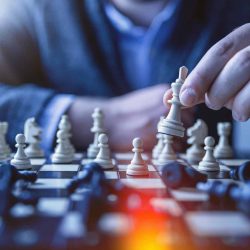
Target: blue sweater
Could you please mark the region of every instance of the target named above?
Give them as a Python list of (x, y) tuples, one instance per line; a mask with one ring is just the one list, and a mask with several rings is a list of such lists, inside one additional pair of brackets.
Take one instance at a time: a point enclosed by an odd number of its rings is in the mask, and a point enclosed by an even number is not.
[[(131, 91), (131, 86), (126, 82), (112, 26), (105, 15), (102, 0), (14, 0), (10, 1), (6, 0), (1, 2), (0, 11), (0, 83), (0, 120), (5, 120), (9, 122), (8, 140), (13, 146), (15, 134), (22, 131), (24, 122), (28, 117), (34, 116), (39, 119), (47, 104), (59, 93), (89, 96), (103, 96), (110, 97), (124, 94)], [(155, 75), (156, 83), (173, 81), (176, 77), (179, 65), (185, 65), (192, 69), (209, 47), (235, 28), (250, 21), (250, 6), (247, 0), (202, 0), (182, 1), (178, 14), (178, 20), (175, 25), (174, 31), (166, 46), (156, 53), (158, 60), (153, 70)], [(212, 112), (200, 107), (200, 116), (212, 124), (217, 120), (228, 119), (228, 114), (223, 110), (223, 119), (220, 112), (213, 113), (213, 120), (208, 121)]]

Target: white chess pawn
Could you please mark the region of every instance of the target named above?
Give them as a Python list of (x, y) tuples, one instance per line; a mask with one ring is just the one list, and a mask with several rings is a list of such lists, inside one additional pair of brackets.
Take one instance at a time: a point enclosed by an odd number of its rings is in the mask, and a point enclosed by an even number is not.
[(141, 176), (148, 175), (148, 167), (144, 160), (142, 158), (143, 146), (143, 142), (141, 138), (135, 138), (132, 143), (133, 145), (133, 149), (131, 150), (135, 153), (134, 154), (133, 158), (130, 164), (128, 165), (127, 170), (127, 175), (133, 175), (137, 176), (139, 175)]
[(99, 164), (104, 169), (112, 169), (114, 166), (112, 162), (111, 156), (110, 155), (110, 151), (108, 143), (108, 136), (105, 134), (100, 134), (98, 138), (99, 145), (98, 143), (99, 148), (99, 152), (96, 157), (94, 161), (95, 162)]
[(176, 154), (173, 149), (173, 137), (168, 135), (164, 135), (164, 147), (160, 154), (158, 158), (157, 165), (162, 166), (169, 163), (174, 161), (178, 159), (177, 158)]
[(213, 137), (209, 136), (210, 137), (206, 137), (204, 141), (205, 146), (204, 148), (206, 152), (205, 155), (202, 160), (199, 164), (198, 169), (202, 171), (219, 171), (220, 169), (219, 164), (216, 160), (213, 154), (214, 147), (215, 141)]
[(159, 125), (158, 132), (161, 133), (173, 136), (183, 137), (185, 129), (184, 130), (183, 124), (181, 121), (181, 103), (179, 97), (180, 90), (186, 78), (188, 73), (188, 69), (184, 66), (179, 69), (179, 76), (174, 83), (171, 84), (171, 88), (173, 93), (173, 98), (168, 102), (171, 103), (171, 107), (169, 112), (166, 118), (161, 121)]
[[(57, 133), (57, 143), (58, 143), (55, 149), (55, 151), (51, 159), (53, 164), (54, 163), (70, 163), (73, 161), (74, 157), (71, 150), (69, 148), (67, 144), (67, 139), (68, 139), (67, 135), (63, 130), (59, 130)], [(65, 143), (66, 141), (66, 145)]]
[(104, 115), (101, 109), (97, 108), (95, 108), (93, 115), (92, 113), (93, 123), (93, 127), (91, 128), (91, 132), (94, 133), (94, 141), (93, 143), (89, 145), (87, 152), (87, 157), (91, 159), (95, 159), (99, 151), (98, 142), (98, 138), (101, 133), (105, 133), (104, 124), (103, 126), (104, 119)]
[(22, 134), (17, 134), (16, 138), (15, 136), (16, 143), (15, 147), (17, 148), (16, 154), (15, 154), (13, 159), (12, 159), (10, 163), (15, 167), (20, 170), (29, 169), (32, 167), (29, 159), (25, 153), (24, 149), (26, 145), (25, 143), (26, 139), (24, 135)]
[(218, 123), (217, 126), (218, 135), (220, 136), (218, 145), (215, 147), (214, 152), (214, 156), (218, 159), (223, 159), (232, 158), (233, 156), (233, 152), (232, 148), (229, 143), (228, 138), (230, 134), (231, 130), (231, 124), (228, 122), (221, 122), (223, 123)]

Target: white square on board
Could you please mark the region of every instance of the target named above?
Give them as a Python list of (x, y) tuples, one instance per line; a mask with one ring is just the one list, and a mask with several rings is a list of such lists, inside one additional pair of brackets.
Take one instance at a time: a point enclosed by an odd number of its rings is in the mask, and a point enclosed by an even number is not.
[(185, 218), (189, 226), (193, 233), (197, 235), (206, 237), (208, 236), (212, 237), (231, 236), (250, 236), (250, 222), (248, 218), (242, 214), (238, 212), (216, 211), (211, 211), (209, 212), (203, 211), (200, 212), (190, 212), (186, 213)]
[(30, 159), (31, 163), (31, 165), (35, 166), (39, 166), (43, 165), (46, 161), (46, 159), (42, 158), (33, 158), (35, 159)]
[(77, 164), (47, 164), (41, 167), (40, 171), (78, 171), (79, 165)]
[(39, 212), (44, 213), (48, 215), (55, 216), (61, 216), (65, 214), (68, 208), (69, 204), (69, 199), (67, 198), (58, 198), (52, 197), (54, 198), (41, 198), (39, 199), (37, 207)]
[[(118, 167), (119, 170), (122, 171), (126, 171), (128, 166), (127, 164), (119, 164)], [(148, 165), (148, 171), (154, 172), (157, 170), (152, 166), (154, 165)]]
[(105, 177), (108, 179), (118, 179), (118, 175), (116, 171), (104, 171)]
[(36, 182), (27, 186), (31, 189), (65, 189), (71, 180), (72, 179), (64, 179), (52, 178), (48, 179), (44, 178), (38, 178)]
[(155, 189), (166, 188), (164, 184), (161, 179), (153, 178), (138, 178), (130, 179), (126, 178), (128, 179), (121, 179), (121, 182), (128, 186), (135, 188), (142, 189)]

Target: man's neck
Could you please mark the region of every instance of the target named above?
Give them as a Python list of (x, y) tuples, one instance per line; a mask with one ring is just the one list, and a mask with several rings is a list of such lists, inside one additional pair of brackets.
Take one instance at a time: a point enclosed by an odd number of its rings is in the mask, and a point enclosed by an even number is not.
[(118, 10), (124, 14), (129, 18), (137, 25), (147, 27), (149, 27), (153, 20), (166, 5), (169, 0), (110, 0), (115, 6)]

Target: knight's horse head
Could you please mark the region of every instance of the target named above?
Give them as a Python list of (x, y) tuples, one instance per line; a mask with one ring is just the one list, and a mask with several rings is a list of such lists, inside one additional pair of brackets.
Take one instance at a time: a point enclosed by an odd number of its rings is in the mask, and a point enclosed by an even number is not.
[(197, 143), (203, 143), (204, 140), (208, 133), (208, 129), (206, 124), (202, 119), (198, 119), (195, 124), (191, 127), (187, 129), (187, 134), (189, 138), (188, 141), (189, 144), (192, 144), (196, 141), (194, 140), (198, 140)]
[(36, 122), (34, 117), (27, 119), (24, 126), (24, 133), (26, 138), (26, 142), (28, 143), (32, 143), (36, 142), (40, 139), (41, 133), (41, 129)]

